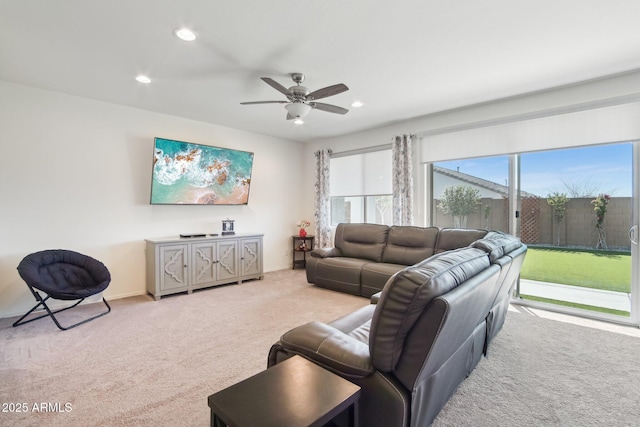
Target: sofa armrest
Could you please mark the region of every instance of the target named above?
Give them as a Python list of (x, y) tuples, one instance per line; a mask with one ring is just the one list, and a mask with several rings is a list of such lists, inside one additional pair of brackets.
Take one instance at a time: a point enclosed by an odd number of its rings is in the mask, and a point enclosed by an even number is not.
[(380, 291), (374, 294), (370, 297), (370, 303), (373, 304), (377, 304), (380, 299), (382, 291)]
[(350, 376), (365, 377), (373, 373), (375, 369), (372, 365), (368, 345), (329, 325), (319, 322), (310, 322), (285, 333), (281, 338), (280, 343), (284, 349), (301, 355), (321, 365)]
[(342, 256), (342, 254), (340, 250), (334, 247), (330, 248), (318, 248), (313, 250), (310, 254), (313, 257), (321, 258), (334, 257)]

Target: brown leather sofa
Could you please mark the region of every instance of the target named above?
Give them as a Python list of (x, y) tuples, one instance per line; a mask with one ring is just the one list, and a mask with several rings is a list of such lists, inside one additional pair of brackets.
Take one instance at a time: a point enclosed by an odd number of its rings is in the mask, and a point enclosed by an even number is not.
[(436, 227), (392, 226), (373, 224), (339, 224), (336, 229), (333, 248), (318, 248), (311, 252), (306, 264), (307, 281), (326, 288), (368, 297), (380, 291), (391, 276), (409, 265), (413, 265), (435, 254), (467, 246), (486, 235), (487, 230), (446, 228), (440, 229)]
[[(468, 376), (488, 350), (490, 342), (503, 325), (509, 303), (511, 291), (518, 277), (527, 249), (518, 239), (500, 232), (485, 232), (483, 237), (462, 248), (446, 250), (436, 244), (433, 251), (438, 253), (411, 266), (404, 267), (387, 281), (380, 295), (372, 299), (376, 302), (329, 323), (311, 322), (286, 332), (269, 352), (268, 366), (272, 366), (294, 355), (298, 354), (362, 387), (358, 410), (361, 426), (427, 426), (432, 422), (460, 383)], [(437, 238), (461, 237), (460, 233), (441, 230)]]

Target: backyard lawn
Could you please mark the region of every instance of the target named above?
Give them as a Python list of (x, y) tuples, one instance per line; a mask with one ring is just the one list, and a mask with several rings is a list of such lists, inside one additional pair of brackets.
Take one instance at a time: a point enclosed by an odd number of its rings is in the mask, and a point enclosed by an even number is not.
[(564, 284), (629, 293), (631, 280), (631, 257), (629, 253), (621, 252), (587, 250), (563, 248), (529, 247), (521, 272), (521, 278), (545, 282)]

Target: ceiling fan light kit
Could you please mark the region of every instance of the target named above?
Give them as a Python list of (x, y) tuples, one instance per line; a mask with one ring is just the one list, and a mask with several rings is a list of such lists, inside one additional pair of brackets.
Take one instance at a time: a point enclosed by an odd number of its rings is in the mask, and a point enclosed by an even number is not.
[(288, 101), (262, 101), (242, 102), (241, 105), (279, 103), (286, 104), (285, 108), (287, 112), (286, 120), (294, 120), (294, 123), (299, 124), (304, 123), (302, 118), (307, 116), (311, 110), (316, 109), (332, 113), (345, 115), (348, 111), (347, 109), (334, 105), (316, 102), (316, 100), (321, 99), (341, 93), (349, 90), (347, 86), (341, 83), (326, 87), (312, 92), (307, 88), (301, 85), (305, 78), (305, 75), (301, 73), (292, 73), (291, 78), (297, 84), (287, 89), (279, 83), (268, 77), (262, 77), (261, 79), (286, 97)]
[(288, 114), (294, 117), (302, 118), (306, 116), (313, 108), (311, 105), (300, 102), (296, 102), (285, 105), (285, 109), (287, 110)]

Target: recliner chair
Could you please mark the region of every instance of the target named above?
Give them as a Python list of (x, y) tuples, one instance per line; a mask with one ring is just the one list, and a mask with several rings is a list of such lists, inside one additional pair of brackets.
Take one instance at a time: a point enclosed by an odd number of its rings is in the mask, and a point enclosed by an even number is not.
[[(104, 297), (102, 299), (108, 310), (66, 327), (62, 326), (54, 314), (74, 308), (87, 298), (103, 291), (107, 288), (111, 280), (110, 272), (104, 264), (92, 257), (69, 250), (56, 249), (36, 252), (26, 256), (19, 264), (17, 268), (20, 275), (27, 285), (37, 302), (35, 306), (13, 324), (14, 327), (45, 317), (50, 316), (58, 328), (62, 330), (67, 330), (75, 327), (105, 315), (110, 312), (111, 308)], [(78, 300), (75, 304), (58, 310), (52, 311), (46, 303), (50, 298), (61, 300)], [(23, 320), (41, 306), (46, 310), (46, 314), (27, 320)], [(42, 297), (38, 291), (44, 292), (46, 297)]]

